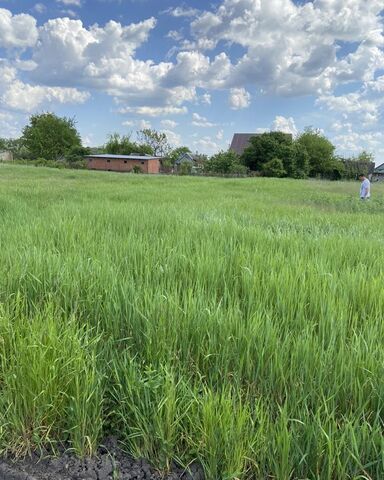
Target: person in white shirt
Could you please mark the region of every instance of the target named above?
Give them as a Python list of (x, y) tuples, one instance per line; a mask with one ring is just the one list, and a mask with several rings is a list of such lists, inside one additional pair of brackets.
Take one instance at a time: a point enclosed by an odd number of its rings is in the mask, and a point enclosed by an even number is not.
[(360, 195), (360, 199), (363, 200), (368, 200), (370, 197), (370, 182), (367, 177), (363, 174), (360, 174), (359, 177), (360, 182), (361, 180)]

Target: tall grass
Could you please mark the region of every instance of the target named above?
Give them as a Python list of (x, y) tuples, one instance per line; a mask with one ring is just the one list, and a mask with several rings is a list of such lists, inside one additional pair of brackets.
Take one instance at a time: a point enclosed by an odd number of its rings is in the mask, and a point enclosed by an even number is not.
[(208, 480), (244, 478), (310, 479), (384, 478), (383, 448), (384, 348), (383, 234), (384, 188), (375, 185), (372, 202), (364, 205), (355, 199), (357, 184), (259, 179), (237, 180), (151, 177), (2, 166), (0, 170), (0, 445), (3, 452), (22, 454), (63, 443), (80, 455), (91, 455), (106, 434), (117, 435), (126, 449), (135, 456), (146, 456), (158, 469), (169, 470), (174, 461), (186, 466), (196, 460), (203, 465)]

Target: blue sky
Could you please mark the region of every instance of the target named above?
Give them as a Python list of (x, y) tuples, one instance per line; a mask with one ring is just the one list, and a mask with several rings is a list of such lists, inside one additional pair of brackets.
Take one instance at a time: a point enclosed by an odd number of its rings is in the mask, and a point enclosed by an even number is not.
[(47, 110), (76, 118), (84, 143), (90, 145), (101, 145), (111, 132), (133, 133), (145, 126), (165, 131), (174, 146), (187, 145), (194, 151), (210, 154), (228, 146), (234, 132), (255, 132), (281, 130), (297, 134), (307, 126), (319, 128), (334, 142), (340, 154), (356, 154), (364, 148), (376, 154), (376, 162), (384, 161), (384, 53), (383, 18), (384, 0), (321, 0), (305, 1), (279, 0), (217, 0), (213, 2), (164, 0), (0, 0), (0, 136), (17, 136), (31, 114)]

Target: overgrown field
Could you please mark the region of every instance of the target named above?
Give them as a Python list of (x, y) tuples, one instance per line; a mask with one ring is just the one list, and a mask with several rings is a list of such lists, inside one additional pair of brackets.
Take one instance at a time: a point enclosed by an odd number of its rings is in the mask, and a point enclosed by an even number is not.
[(18, 166), (0, 166), (0, 445), (2, 452), (21, 455), (43, 447), (57, 448), (62, 442), (81, 456), (92, 454), (105, 436), (117, 435), (131, 454), (148, 458), (157, 467), (166, 471), (174, 459), (184, 465), (196, 459), (204, 465), (207, 479), (384, 479), (383, 409), (384, 405), (384, 219), (384, 186), (374, 185), (371, 203), (358, 201), (359, 184), (265, 179), (208, 179), (180, 177), (154, 177), (97, 172), (51, 170)]

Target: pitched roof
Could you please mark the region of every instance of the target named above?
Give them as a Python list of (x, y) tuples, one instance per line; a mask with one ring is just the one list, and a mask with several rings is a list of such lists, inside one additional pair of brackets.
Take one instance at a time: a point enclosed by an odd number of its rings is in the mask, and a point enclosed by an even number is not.
[(134, 160), (153, 160), (163, 158), (149, 155), (126, 155), (106, 154), (98, 154), (96, 155), (88, 155), (84, 157), (87, 158), (94, 158), (115, 159), (120, 159), (125, 160), (129, 159)]
[(249, 145), (250, 138), (261, 134), (251, 133), (235, 133), (233, 137), (230, 149), (239, 155), (243, 155), (242, 154), (245, 150)]
[(384, 163), (380, 165), (376, 167), (375, 166), (374, 173), (384, 173)]

